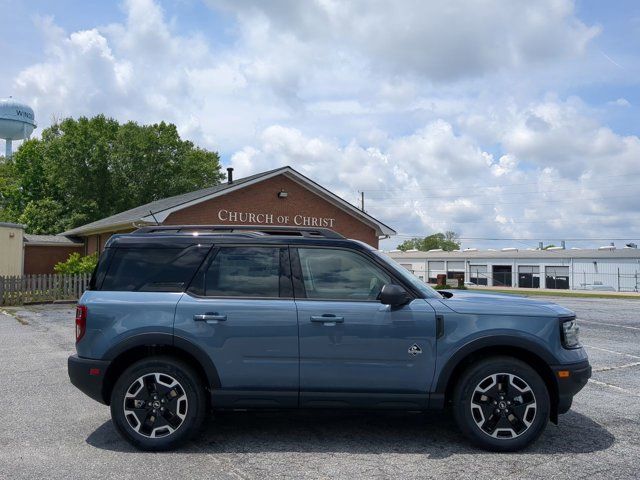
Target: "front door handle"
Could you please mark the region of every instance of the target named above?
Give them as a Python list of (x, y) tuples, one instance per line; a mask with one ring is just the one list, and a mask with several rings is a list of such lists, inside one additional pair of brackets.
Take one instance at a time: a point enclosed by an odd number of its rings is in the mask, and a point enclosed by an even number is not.
[(215, 324), (219, 322), (228, 320), (226, 315), (221, 315), (217, 313), (206, 313), (204, 314), (195, 314), (193, 317), (194, 321), (203, 321), (210, 324)]
[(322, 323), (325, 325), (329, 326), (344, 322), (344, 317), (331, 314), (324, 314), (322, 315), (314, 315), (310, 317), (311, 322), (316, 323)]

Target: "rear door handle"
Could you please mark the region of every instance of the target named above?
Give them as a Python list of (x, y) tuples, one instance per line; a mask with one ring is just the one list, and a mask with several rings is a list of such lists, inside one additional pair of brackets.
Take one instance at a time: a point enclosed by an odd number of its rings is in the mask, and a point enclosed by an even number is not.
[(310, 317), (311, 322), (316, 323), (322, 323), (329, 326), (344, 322), (344, 317), (331, 314), (325, 314), (321, 315), (314, 315)]
[(204, 314), (195, 314), (193, 317), (194, 321), (203, 321), (210, 324), (215, 324), (219, 322), (228, 320), (226, 315), (221, 315), (217, 313), (206, 313)]

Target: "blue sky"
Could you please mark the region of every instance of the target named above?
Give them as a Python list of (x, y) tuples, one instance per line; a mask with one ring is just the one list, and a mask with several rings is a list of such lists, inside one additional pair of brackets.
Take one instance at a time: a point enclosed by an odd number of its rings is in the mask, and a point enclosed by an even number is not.
[[(0, 35), (0, 96), (12, 95), (35, 106), (40, 132), (55, 118), (103, 113), (125, 121), (176, 123), (182, 135), (201, 146), (219, 151), (225, 164), (235, 166), (238, 176), (289, 164), (355, 203), (364, 190), (369, 211), (403, 234), (384, 245), (389, 248), (409, 235), (451, 229), (461, 234), (465, 246), (537, 246), (537, 237), (556, 242), (564, 238), (597, 240), (568, 242), (579, 247), (604, 243), (600, 238), (640, 238), (640, 48), (640, 2), (631, 1), (562, 0), (469, 2), (460, 0), (353, 1), (237, 0), (14, 1), (0, 0), (4, 23)], [(483, 238), (532, 239), (492, 242)]]

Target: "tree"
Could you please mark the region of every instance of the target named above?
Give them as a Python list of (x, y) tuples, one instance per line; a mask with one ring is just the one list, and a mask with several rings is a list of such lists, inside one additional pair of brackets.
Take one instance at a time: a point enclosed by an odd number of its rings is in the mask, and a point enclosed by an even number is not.
[(437, 233), (423, 238), (415, 237), (405, 241), (396, 248), (402, 251), (406, 251), (412, 249), (416, 249), (422, 251), (426, 251), (434, 249), (441, 249), (447, 251), (457, 250), (460, 248), (459, 237), (454, 231), (448, 231), (444, 233)]
[(92, 118), (66, 119), (42, 131), (42, 138), (25, 141), (12, 158), (0, 167), (0, 220), (25, 223), (27, 232), (52, 234), (106, 217), (155, 200), (218, 184), (223, 179), (218, 154), (196, 147), (192, 142), (181, 139), (175, 125), (163, 122), (151, 125), (140, 125), (134, 122), (120, 123), (101, 114)]

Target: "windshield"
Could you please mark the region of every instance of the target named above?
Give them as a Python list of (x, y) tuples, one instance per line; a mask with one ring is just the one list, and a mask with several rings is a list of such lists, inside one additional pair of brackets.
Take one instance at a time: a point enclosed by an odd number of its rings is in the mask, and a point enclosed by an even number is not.
[(417, 290), (421, 292), (426, 298), (442, 298), (438, 292), (426, 284), (389, 256), (377, 250), (371, 249), (373, 253), (384, 261), (396, 267), (397, 272), (402, 279), (413, 286)]

